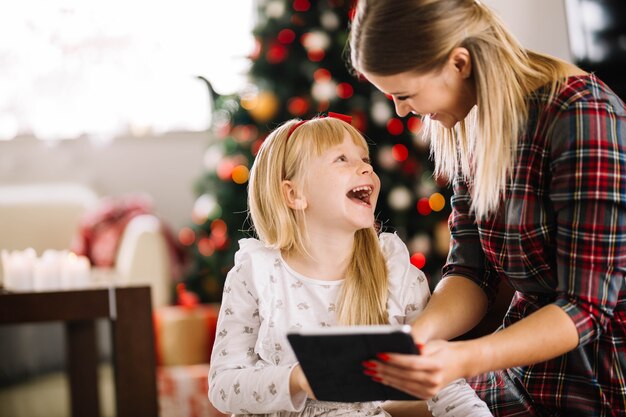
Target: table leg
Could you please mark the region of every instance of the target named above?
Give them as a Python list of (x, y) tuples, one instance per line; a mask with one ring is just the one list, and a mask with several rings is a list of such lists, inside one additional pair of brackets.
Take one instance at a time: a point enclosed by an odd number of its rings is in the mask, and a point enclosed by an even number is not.
[(112, 321), (114, 364), (117, 413), (117, 417), (158, 416), (156, 379), (156, 357), (154, 345), (154, 335), (152, 321), (152, 312), (150, 294), (150, 289), (146, 287), (128, 288), (123, 292), (116, 290), (116, 317)]
[(97, 354), (95, 322), (91, 321), (71, 321), (66, 323), (67, 359), (67, 369), (69, 380), (72, 417), (96, 417), (100, 415), (97, 367)]

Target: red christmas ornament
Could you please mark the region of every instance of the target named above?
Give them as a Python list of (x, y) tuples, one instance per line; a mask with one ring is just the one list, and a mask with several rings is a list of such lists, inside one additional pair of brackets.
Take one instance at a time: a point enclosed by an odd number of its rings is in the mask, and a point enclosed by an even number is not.
[(235, 168), (236, 164), (232, 159), (224, 159), (219, 164), (216, 171), (218, 178), (223, 181), (226, 181), (231, 179), (233, 169)]
[(215, 219), (215, 220), (211, 222), (210, 228), (211, 230), (211, 234), (217, 236), (226, 236), (227, 232), (227, 225), (224, 220), (220, 219)]
[(408, 129), (413, 133), (417, 133), (421, 130), (422, 126), (422, 120), (418, 117), (412, 117), (408, 120), (407, 125)]
[(348, 82), (338, 83), (336, 90), (337, 96), (343, 99), (347, 99), (353, 96), (354, 90), (351, 84), (347, 83)]
[(193, 244), (195, 241), (195, 232), (189, 227), (184, 227), (182, 228), (181, 228), (178, 234), (178, 238), (180, 243), (185, 246), (189, 246)]
[(417, 163), (414, 159), (407, 159), (403, 165), (402, 168), (402, 172), (408, 175), (415, 175), (416, 173), (418, 164)]
[(296, 35), (294, 31), (290, 29), (284, 29), (279, 32), (279, 33), (277, 37), (278, 41), (283, 44), (288, 44), (292, 43), (295, 39)]
[(288, 51), (286, 47), (280, 44), (274, 44), (267, 50), (266, 57), (267, 61), (271, 64), (278, 64), (284, 61), (288, 55)]
[(307, 0), (294, 0), (293, 5), (294, 10), (297, 12), (305, 12), (309, 10), (311, 5), (309, 1)]
[(330, 71), (324, 68), (319, 68), (313, 73), (313, 77), (316, 82), (325, 82), (330, 81), (332, 77)]
[(405, 161), (408, 157), (408, 150), (406, 146), (402, 144), (397, 144), (392, 147), (392, 155), (395, 160), (401, 162)]
[(417, 208), (418, 213), (424, 216), (429, 215), (432, 211), (431, 207), (430, 206), (428, 197), (424, 197), (419, 200), (418, 199)]
[(387, 128), (388, 132), (392, 135), (401, 135), (404, 130), (404, 126), (401, 120), (397, 118), (391, 118), (387, 123)]
[(207, 237), (202, 237), (198, 242), (198, 250), (202, 256), (208, 257), (212, 255), (214, 255), (213, 254), (215, 250), (215, 245), (213, 241)]
[(308, 102), (304, 98), (300, 97), (293, 97), (288, 101), (287, 106), (288, 110), (292, 115), (297, 116), (302, 116), (308, 111), (309, 107)]
[(307, 51), (307, 56), (310, 61), (315, 62), (319, 62), (323, 60), (325, 56), (325, 51), (321, 49), (311, 49)]
[(421, 253), (417, 252), (411, 256), (410, 261), (416, 268), (421, 269), (425, 266), (426, 262), (426, 258), (423, 253)]

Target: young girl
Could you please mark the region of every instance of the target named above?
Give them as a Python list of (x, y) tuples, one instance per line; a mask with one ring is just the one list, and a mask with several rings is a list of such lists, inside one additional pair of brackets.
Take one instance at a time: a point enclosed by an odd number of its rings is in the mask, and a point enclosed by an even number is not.
[[(313, 400), (312, 392), (286, 338), (287, 331), (305, 326), (368, 325), (411, 323), (426, 304), (430, 294), (424, 274), (411, 265), (406, 247), (396, 235), (385, 233), (378, 236), (374, 227), (375, 209), (381, 183), (370, 165), (367, 143), (359, 132), (345, 121), (346, 116), (330, 113), (330, 117), (301, 121), (289, 121), (274, 131), (263, 144), (253, 165), (249, 185), (249, 209), (258, 239), (242, 239), (235, 260), (235, 265), (226, 280), (211, 364), (209, 399), (221, 411), (244, 415), (297, 416), (389, 416), (378, 403), (332, 403)], [(481, 415), (491, 415), (469, 387), (460, 380), (445, 388), (451, 395), (440, 395), (430, 405), (444, 410), (453, 408), (482, 410)]]

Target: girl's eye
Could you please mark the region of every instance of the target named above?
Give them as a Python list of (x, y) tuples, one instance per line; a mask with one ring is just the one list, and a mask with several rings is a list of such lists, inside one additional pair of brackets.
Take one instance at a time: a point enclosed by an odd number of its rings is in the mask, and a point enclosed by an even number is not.
[(404, 101), (408, 99), (410, 97), (408, 96), (399, 96), (395, 98), (399, 101)]
[(362, 159), (366, 164), (370, 164), (371, 166), (371, 159), (368, 157), (366, 157)]
[(338, 161), (344, 162), (348, 160), (347, 159), (345, 155), (342, 155), (338, 157), (337, 160)]

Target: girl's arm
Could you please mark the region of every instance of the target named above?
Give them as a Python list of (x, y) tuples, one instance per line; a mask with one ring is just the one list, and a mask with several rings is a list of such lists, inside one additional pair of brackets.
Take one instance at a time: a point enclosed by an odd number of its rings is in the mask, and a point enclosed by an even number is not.
[(222, 302), (211, 360), (211, 370), (209, 378), (209, 399), (216, 408), (225, 413), (269, 413), (279, 411), (300, 411), (305, 405), (306, 395), (304, 391), (291, 395), (290, 386), (290, 378), (293, 364), (276, 363), (273, 358), (261, 358), (257, 349), (259, 334), (261, 323), (259, 307), (260, 294), (253, 279), (252, 266), (248, 260), (233, 267), (229, 273), (225, 283)]

